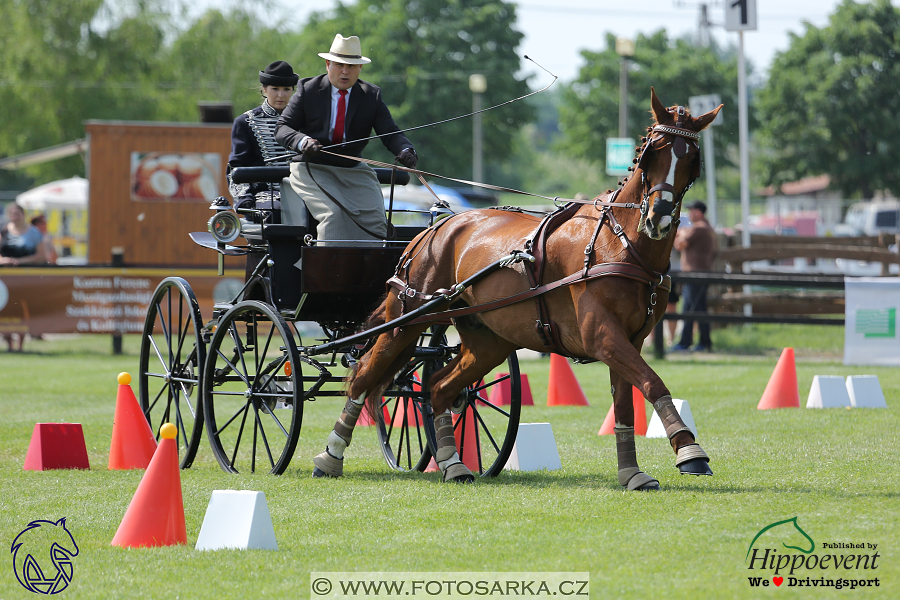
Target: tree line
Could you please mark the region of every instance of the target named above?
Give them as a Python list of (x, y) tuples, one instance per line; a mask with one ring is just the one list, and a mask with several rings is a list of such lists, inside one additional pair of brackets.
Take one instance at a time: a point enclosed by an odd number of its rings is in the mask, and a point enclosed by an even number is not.
[[(82, 138), (86, 119), (198, 122), (198, 102), (231, 102), (236, 115), (259, 103), (257, 72), (273, 60), (287, 60), (302, 77), (317, 75), (325, 68), (317, 53), (328, 49), (335, 32), (359, 35), (371, 62), (360, 77), (381, 86), (396, 120), (404, 129), (470, 112), (469, 75), (480, 72), (488, 78), (484, 107), (530, 93), (530, 85), (520, 66), (516, 3), (499, 0), (361, 0), (312, 15), (295, 30), (259, 18), (272, 8), (265, 0), (251, 0), (191, 17), (184, 0), (0, 0), (0, 119), (0, 158)], [(789, 48), (777, 55), (765, 82), (751, 91), (754, 186), (776, 184), (826, 172), (845, 197), (868, 197), (883, 189), (900, 196), (900, 145), (897, 141), (900, 69), (900, 12), (889, 0), (843, 1), (823, 28), (805, 24), (806, 32), (792, 37)], [(583, 49), (578, 77), (531, 98), (483, 114), (485, 176), (488, 182), (551, 195), (596, 194), (616, 183), (604, 173), (605, 138), (618, 137), (619, 61), (612, 33), (597, 39), (605, 47)], [(724, 124), (716, 129), (716, 164), (720, 174), (720, 196), (737, 196), (737, 62), (735, 48), (701, 44), (660, 31), (639, 34), (630, 71), (628, 136), (639, 138), (648, 124), (649, 89), (652, 84), (665, 102), (684, 105), (692, 95), (719, 94), (725, 104)], [(471, 122), (465, 119), (410, 133), (426, 170), (464, 179), (471, 178)], [(15, 171), (0, 171), (0, 189), (25, 189), (28, 185), (84, 173), (82, 159), (75, 157)], [(391, 160), (377, 143), (367, 149), (372, 158)]]

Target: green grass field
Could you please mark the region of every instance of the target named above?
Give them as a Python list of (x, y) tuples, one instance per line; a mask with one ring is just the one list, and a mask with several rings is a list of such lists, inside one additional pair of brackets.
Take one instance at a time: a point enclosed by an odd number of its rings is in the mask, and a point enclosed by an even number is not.
[[(847, 367), (840, 364), (841, 335), (830, 328), (756, 328), (715, 331), (714, 344), (729, 353), (681, 356), (650, 362), (677, 398), (689, 400), (702, 445), (712, 458), (713, 478), (683, 477), (674, 469), (674, 455), (664, 439), (637, 439), (640, 466), (661, 481), (659, 493), (627, 493), (617, 484), (614, 439), (596, 434), (610, 406), (607, 369), (598, 363), (573, 368), (592, 406), (547, 408), (548, 360), (523, 361), (537, 406), (522, 408), (522, 422), (551, 422), (564, 468), (552, 472), (508, 473), (468, 486), (442, 485), (437, 474), (400, 474), (389, 471), (381, 458), (373, 428), (358, 428), (346, 460), (343, 480), (312, 480), (311, 457), (320, 451), (340, 409), (340, 400), (324, 399), (307, 405), (295, 459), (284, 476), (223, 474), (204, 440), (192, 469), (180, 472), (189, 545), (148, 549), (125, 549), (109, 546), (144, 472), (106, 470), (119, 371), (137, 372), (137, 337), (127, 337), (124, 356), (111, 356), (109, 336), (29, 342), (24, 354), (0, 354), (0, 540), (9, 545), (31, 520), (65, 518), (80, 549), (71, 583), (60, 598), (309, 598), (310, 572), (364, 571), (479, 572), (589, 572), (593, 598), (900, 598), (898, 419), (896, 402), (900, 395), (900, 371), (891, 368)], [(802, 588), (782, 587), (751, 588), (748, 576), (773, 577), (774, 570), (750, 570), (745, 559), (753, 538), (767, 525), (796, 516), (798, 525), (816, 542), (816, 555), (872, 551), (822, 550), (822, 543), (877, 543), (877, 570), (802, 570), (803, 578), (879, 578), (880, 587), (862, 589)], [(783, 346), (796, 345), (800, 398), (803, 405), (814, 375), (878, 374), (889, 410), (755, 409)], [(193, 550), (212, 490), (227, 489), (265, 491), (280, 551), (197, 551)], [(35, 422), (77, 422), (83, 425), (92, 470), (32, 472), (21, 469)], [(0, 570), (0, 599), (34, 597), (16, 581), (10, 558)], [(770, 535), (757, 542), (790, 554)]]

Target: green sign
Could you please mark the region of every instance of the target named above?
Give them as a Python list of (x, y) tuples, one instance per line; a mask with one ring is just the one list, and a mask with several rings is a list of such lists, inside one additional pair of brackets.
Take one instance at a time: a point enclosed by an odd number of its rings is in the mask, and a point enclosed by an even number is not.
[(633, 160), (635, 157), (635, 141), (631, 138), (608, 138), (606, 146), (606, 173), (609, 175), (620, 176), (629, 174), (628, 168), (633, 166)]
[(896, 336), (896, 308), (891, 308), (887, 309), (856, 309), (856, 326), (855, 331), (857, 334), (862, 333), (865, 338), (892, 338)]

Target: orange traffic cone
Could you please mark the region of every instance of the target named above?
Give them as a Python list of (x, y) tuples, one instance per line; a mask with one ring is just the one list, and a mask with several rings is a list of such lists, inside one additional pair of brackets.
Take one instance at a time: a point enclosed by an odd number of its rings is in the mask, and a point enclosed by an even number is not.
[[(464, 421), (462, 426), (455, 426), (454, 430), (454, 434), (456, 441), (457, 450), (463, 463), (475, 474), (480, 473), (479, 463), (480, 447), (480, 442), (478, 428), (475, 414), (470, 405), (460, 414), (453, 414), (454, 426), (460, 418)], [(460, 448), (464, 442), (464, 447)]]
[(642, 392), (633, 386), (632, 389), (632, 395), (634, 411), (634, 429), (635, 435), (646, 436), (647, 428), (647, 421), (645, 399)]
[(143, 468), (147, 467), (157, 448), (157, 444), (153, 433), (146, 419), (130, 386), (131, 378), (130, 373), (124, 372), (118, 375), (118, 388), (108, 468), (112, 470)]
[(141, 547), (168, 546), (187, 543), (185, 519), (179, 468), (178, 449), (175, 439), (177, 431), (174, 425), (166, 423), (160, 429), (162, 439), (140, 483), (113, 539), (111, 545), (125, 547)]
[(793, 348), (785, 348), (779, 359), (757, 407), (759, 409), (792, 408), (800, 408), (799, 390), (797, 379), (794, 352)]
[(615, 418), (614, 413), (614, 403), (610, 408), (605, 418), (597, 435), (614, 435)]
[[(495, 383), (490, 389), (488, 399), (494, 406), (511, 405), (511, 382), (509, 378), (509, 373), (504, 372), (496, 375), (494, 380), (503, 379), (499, 383)], [(520, 374), (520, 388), (521, 400), (520, 404), (523, 406), (533, 406), (534, 402), (527, 374)]]
[[(646, 409), (644, 404), (645, 400), (643, 395), (634, 385), (632, 388), (632, 396), (634, 411), (634, 431), (635, 435), (646, 435), (647, 425)], [(611, 406), (609, 411), (597, 435), (613, 435), (615, 423), (614, 406)]]
[(550, 365), (547, 406), (561, 406), (565, 405), (584, 406), (590, 406), (566, 358), (556, 354), (551, 354)]

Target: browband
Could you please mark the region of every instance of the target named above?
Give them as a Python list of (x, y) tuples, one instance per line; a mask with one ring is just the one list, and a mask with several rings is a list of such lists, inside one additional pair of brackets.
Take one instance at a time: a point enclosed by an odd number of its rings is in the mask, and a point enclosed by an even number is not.
[(700, 133), (677, 127), (661, 125), (657, 125), (652, 128), (652, 131), (672, 134), (695, 139), (700, 139)]

